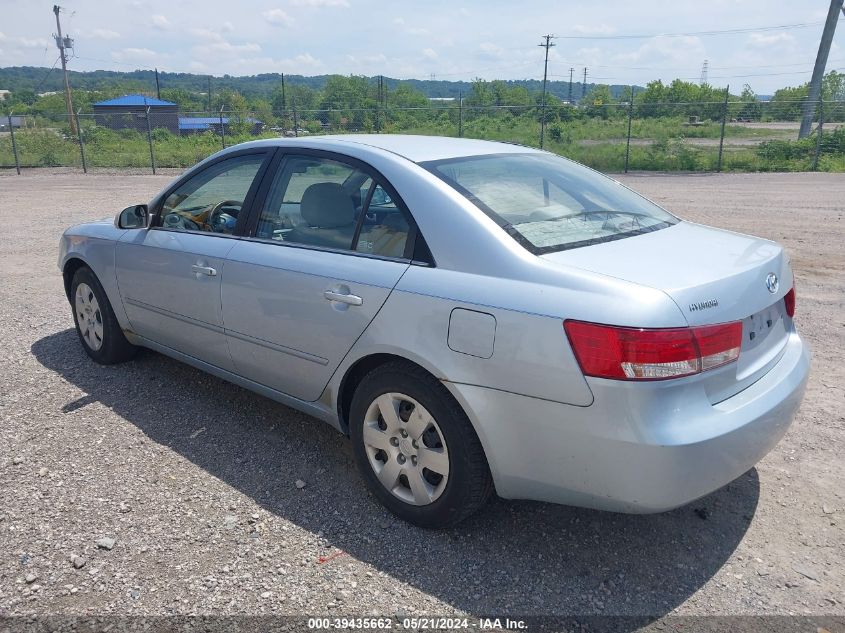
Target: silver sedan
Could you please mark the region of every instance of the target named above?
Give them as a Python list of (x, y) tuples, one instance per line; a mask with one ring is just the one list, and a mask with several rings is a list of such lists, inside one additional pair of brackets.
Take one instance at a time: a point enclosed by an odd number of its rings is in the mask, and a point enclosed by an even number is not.
[(721, 487), (755, 465), (783, 436), (803, 396), (810, 355), (794, 327), (795, 293), (788, 257), (776, 243), (683, 221), (611, 179), (552, 154), (515, 145), (463, 139), (381, 135), (261, 140), (228, 148), (190, 169), (148, 203), (126, 208), (113, 219), (71, 227), (61, 239), (59, 263), (81, 343), (92, 360), (109, 364), (129, 359), (143, 345), (324, 420), (350, 437), (363, 480), (391, 511), (417, 525), (435, 528), (454, 524), (481, 507), (491, 494), (627, 512), (658, 512), (682, 505)]

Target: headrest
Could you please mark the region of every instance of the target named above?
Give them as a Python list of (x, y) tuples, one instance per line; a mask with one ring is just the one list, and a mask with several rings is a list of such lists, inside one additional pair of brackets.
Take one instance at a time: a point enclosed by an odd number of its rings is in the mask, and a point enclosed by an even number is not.
[(354, 223), (355, 210), (354, 203), (350, 195), (337, 183), (316, 183), (309, 186), (305, 191), (302, 197), (300, 207), (300, 214), (307, 224), (312, 227), (323, 228), (336, 228)]

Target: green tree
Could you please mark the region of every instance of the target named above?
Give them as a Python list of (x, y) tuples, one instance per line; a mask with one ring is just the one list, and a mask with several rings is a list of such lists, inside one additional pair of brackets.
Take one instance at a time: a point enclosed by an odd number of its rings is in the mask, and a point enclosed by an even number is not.
[(743, 119), (751, 119), (758, 122), (761, 118), (762, 112), (762, 105), (756, 94), (751, 88), (749, 84), (745, 84), (739, 98), (740, 102), (731, 106), (731, 116)]
[(598, 84), (581, 100), (581, 104), (586, 115), (606, 119), (610, 118), (621, 112), (620, 108), (614, 106), (618, 102), (613, 98), (608, 85), (602, 84)]
[(775, 92), (769, 104), (768, 113), (771, 118), (775, 120), (786, 121), (795, 121), (799, 119), (801, 115), (802, 105), (808, 94), (808, 84), (801, 85), (803, 86), (781, 88)]

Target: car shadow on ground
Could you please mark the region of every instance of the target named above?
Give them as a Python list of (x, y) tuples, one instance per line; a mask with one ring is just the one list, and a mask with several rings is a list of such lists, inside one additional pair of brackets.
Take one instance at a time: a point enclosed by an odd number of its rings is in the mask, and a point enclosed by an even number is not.
[[(659, 515), (632, 516), (530, 502), (493, 501), (486, 509), (450, 531), (438, 532), (417, 529), (394, 518), (369, 495), (354, 466), (348, 440), (329, 426), (269, 400), (155, 353), (143, 351), (133, 362), (111, 367), (97, 366), (84, 355), (74, 331), (69, 329), (35, 341), (31, 349), (38, 362), (82, 390), (86, 395), (61, 407), (66, 414), (95, 401), (104, 404), (160, 445), (166, 446), (275, 514), (324, 537), (350, 555), (461, 610), (484, 617), (493, 613), (531, 615), (572, 614), (636, 615), (659, 618), (686, 600), (716, 573), (741, 541), (756, 510), (760, 483), (754, 469), (722, 489), (689, 506)], [(305, 491), (294, 488), (296, 478), (309, 482)]]

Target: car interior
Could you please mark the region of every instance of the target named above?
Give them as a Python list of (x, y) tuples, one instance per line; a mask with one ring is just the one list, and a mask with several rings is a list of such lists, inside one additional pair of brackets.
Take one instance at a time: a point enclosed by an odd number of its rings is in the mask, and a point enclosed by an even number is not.
[[(409, 224), (401, 209), (394, 203), (382, 185), (373, 180), (368, 174), (351, 166), (327, 159), (308, 157), (289, 157), (270, 188), (255, 236), (266, 239), (340, 249), (352, 249), (364, 253), (403, 258), (409, 230)], [(361, 225), (357, 241), (353, 246), (356, 230)]]
[[(256, 232), (257, 238), (343, 250), (355, 250), (362, 253), (399, 258), (404, 257), (409, 231), (409, 220), (383, 187), (367, 173), (350, 165), (329, 159), (306, 156), (289, 156), (276, 174), (266, 197)], [(188, 231), (204, 231), (229, 234), (234, 232), (244, 201), (262, 161), (262, 156), (246, 156), (232, 158), (211, 167), (185, 183), (167, 197), (163, 205), (160, 223), (163, 228)]]

